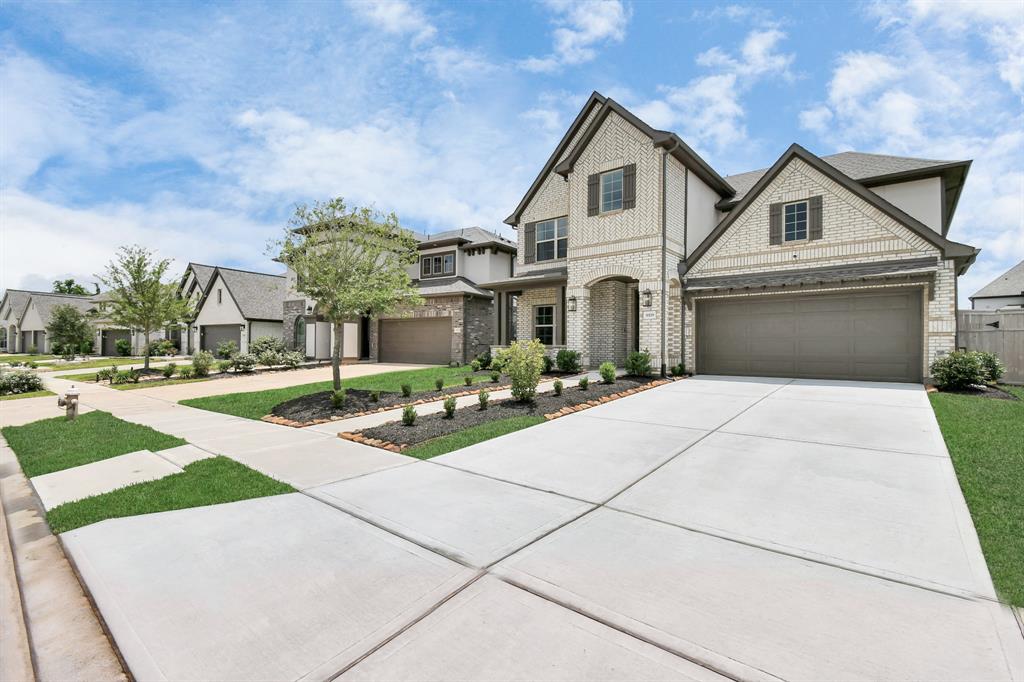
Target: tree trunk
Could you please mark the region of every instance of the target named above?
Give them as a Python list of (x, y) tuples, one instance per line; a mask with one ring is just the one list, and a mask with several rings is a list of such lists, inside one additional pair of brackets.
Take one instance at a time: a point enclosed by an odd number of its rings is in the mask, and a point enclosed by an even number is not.
[(343, 344), (343, 323), (333, 322), (332, 325), (334, 333), (334, 339), (332, 351), (332, 366), (333, 386), (336, 391), (341, 389), (341, 374), (340, 369)]
[(150, 368), (150, 346), (149, 342), (150, 332), (149, 330), (144, 330), (143, 346), (144, 358), (144, 371), (148, 371)]

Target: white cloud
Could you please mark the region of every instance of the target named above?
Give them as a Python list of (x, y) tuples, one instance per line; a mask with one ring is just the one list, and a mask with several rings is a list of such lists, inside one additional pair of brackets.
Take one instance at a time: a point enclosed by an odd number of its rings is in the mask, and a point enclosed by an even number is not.
[(346, 4), (360, 17), (374, 26), (388, 33), (400, 35), (412, 35), (415, 41), (426, 41), (436, 37), (437, 29), (421, 9), (404, 0), (354, 0)]
[(631, 13), (620, 0), (545, 0), (544, 4), (551, 11), (556, 29), (552, 32), (553, 44), (552, 54), (544, 57), (530, 57), (519, 61), (519, 67), (527, 71), (548, 73), (556, 71), (565, 66), (577, 65), (591, 61), (597, 56), (597, 49), (601, 44), (620, 42), (624, 40)]

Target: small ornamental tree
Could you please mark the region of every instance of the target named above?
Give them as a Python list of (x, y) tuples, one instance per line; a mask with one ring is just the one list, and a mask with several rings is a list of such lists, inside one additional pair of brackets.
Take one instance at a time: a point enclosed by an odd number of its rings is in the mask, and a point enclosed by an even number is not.
[(55, 348), (65, 357), (69, 359), (73, 358), (79, 350), (91, 340), (93, 331), (86, 315), (71, 305), (57, 305), (52, 311), (50, 321), (46, 328), (47, 334)]
[[(177, 296), (177, 281), (165, 281), (171, 262), (170, 258), (157, 260), (154, 253), (140, 246), (121, 247), (115, 257), (108, 265), (105, 274), (97, 277), (109, 288), (108, 308), (106, 313), (115, 325), (140, 330), (148, 342), (152, 333), (160, 329), (177, 324), (192, 317), (191, 303)], [(144, 369), (148, 370), (150, 360), (149, 343), (145, 343)]]
[(333, 325), (334, 335), (332, 354), (333, 385), (335, 390), (341, 389), (341, 363), (344, 321), (361, 316), (375, 317), (392, 313), (398, 309), (423, 303), (406, 269), (418, 262), (417, 241), (411, 232), (401, 227), (395, 214), (384, 214), (368, 208), (349, 208), (340, 197), (331, 200), (297, 207), (282, 240), (271, 245), (270, 251), (296, 273), (298, 291), (316, 303), (318, 314)]

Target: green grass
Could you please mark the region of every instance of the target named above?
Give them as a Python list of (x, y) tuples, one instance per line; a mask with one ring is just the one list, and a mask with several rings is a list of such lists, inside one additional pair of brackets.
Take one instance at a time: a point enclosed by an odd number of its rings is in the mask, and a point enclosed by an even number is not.
[(35, 354), (31, 355), (25, 354), (0, 354), (0, 362), (17, 361), (24, 362), (33, 361), (37, 362), (47, 360), (51, 360), (57, 358), (58, 356), (50, 354)]
[(56, 395), (52, 392), (47, 390), (40, 390), (18, 394), (0, 396), (0, 401), (14, 400), (26, 398), (34, 398), (38, 397), (51, 396)]
[(89, 498), (59, 505), (47, 513), (47, 519), (53, 532), (59, 533), (107, 519), (224, 503), (294, 492), (293, 487), (270, 478), (227, 457), (221, 456), (197, 461), (186, 466), (183, 473), (173, 474), (157, 480), (139, 483)]
[[(46, 372), (78, 369), (99, 368), (112, 366), (116, 365), (126, 369), (132, 365), (142, 365), (144, 358), (138, 357), (118, 357), (116, 358), (101, 358), (86, 361), (70, 363), (62, 363), (58, 365), (51, 365), (41, 366), (39, 369)], [(162, 362), (164, 358), (151, 358), (151, 363)]]
[(207, 381), (211, 380), (210, 376), (198, 378), (185, 379), (179, 378), (153, 380), (146, 382), (141, 382), (137, 384), (120, 384), (109, 386), (116, 390), (126, 391), (174, 385)]
[(972, 516), (994, 584), (1001, 598), (1018, 606), (1024, 606), (1024, 388), (1003, 386), (1023, 401), (1008, 401), (937, 392), (930, 395), (931, 402), (953, 461), (960, 484)]
[(419, 459), (427, 459), (510, 433), (542, 423), (546, 420), (539, 416), (518, 416), (477, 425), (449, 435), (439, 437), (416, 445), (404, 450), (402, 454)]
[[(333, 382), (325, 381), (284, 388), (183, 400), (181, 404), (216, 412), (253, 419), (259, 419), (271, 413), (273, 407), (285, 401), (309, 394), (330, 390)], [(446, 385), (461, 385), (465, 376), (473, 372), (469, 366), (453, 368), (441, 366), (429, 368), (391, 372), (342, 380), (343, 386), (350, 389), (389, 391), (398, 392), (404, 382), (410, 384), (414, 392), (434, 390), (436, 378), (443, 378)], [(343, 366), (342, 377), (346, 373)]]
[(72, 422), (60, 417), (42, 420), (19, 426), (4, 427), (0, 431), (16, 455), (26, 476), (33, 477), (144, 449), (155, 451), (183, 445), (186, 441), (154, 430), (148, 427), (123, 421), (105, 412), (97, 411), (82, 415)]

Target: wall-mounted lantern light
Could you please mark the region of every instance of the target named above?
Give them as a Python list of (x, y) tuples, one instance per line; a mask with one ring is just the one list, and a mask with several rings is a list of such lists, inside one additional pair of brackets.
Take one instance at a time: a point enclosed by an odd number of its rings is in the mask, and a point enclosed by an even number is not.
[(574, 296), (570, 296), (567, 301), (568, 305), (568, 310), (571, 312), (575, 312), (577, 309), (577, 298)]
[(643, 307), (652, 307), (652, 293), (650, 289), (645, 289), (642, 294), (642, 303)]

